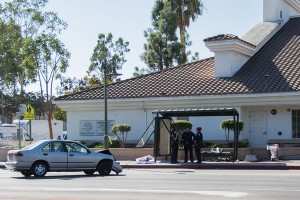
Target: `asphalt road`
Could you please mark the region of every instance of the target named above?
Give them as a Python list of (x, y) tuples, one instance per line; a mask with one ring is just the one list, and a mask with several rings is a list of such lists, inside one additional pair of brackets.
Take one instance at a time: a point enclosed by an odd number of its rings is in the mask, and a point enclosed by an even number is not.
[(43, 178), (34, 178), (36, 177), (25, 178), (19, 173), (3, 169), (0, 169), (0, 200), (10, 199), (53, 200), (82, 200), (107, 199), (112, 200), (116, 199), (145, 200), (158, 200), (208, 199), (252, 199), (269, 199), (273, 200), (286, 199), (299, 199), (300, 191), (300, 175), (299, 171), (289, 170), (212, 170), (168, 169), (126, 169), (118, 176), (114, 174), (104, 177), (96, 175), (92, 176), (87, 176), (80, 172), (50, 172)]

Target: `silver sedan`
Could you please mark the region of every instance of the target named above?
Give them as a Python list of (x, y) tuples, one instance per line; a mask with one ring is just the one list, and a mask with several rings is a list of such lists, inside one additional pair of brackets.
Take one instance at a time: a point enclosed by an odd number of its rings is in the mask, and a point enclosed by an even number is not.
[(31, 176), (32, 174), (37, 177), (44, 177), (48, 171), (84, 171), (85, 174), (90, 175), (94, 174), (97, 170), (100, 175), (109, 175), (111, 171), (115, 171), (117, 174), (122, 172), (122, 167), (116, 161), (114, 157), (108, 150), (95, 152), (81, 144), (73, 141), (63, 140), (65, 141), (57, 140), (41, 140), (27, 146), (20, 150), (10, 150), (7, 155), (7, 161), (5, 164), (8, 169), (19, 171), (25, 176)]

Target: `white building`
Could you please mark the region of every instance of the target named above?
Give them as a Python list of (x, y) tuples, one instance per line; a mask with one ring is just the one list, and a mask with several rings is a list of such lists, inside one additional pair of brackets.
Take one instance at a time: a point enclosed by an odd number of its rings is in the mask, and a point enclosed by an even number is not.
[[(244, 123), (244, 129), (241, 133), (240, 139), (248, 139), (250, 147), (265, 147), (270, 140), (288, 141), (296, 143), (300, 141), (300, 16), (300, 0), (264, 0), (264, 21), (258, 24), (241, 38), (233, 35), (224, 34), (208, 38), (204, 40), (207, 47), (214, 53), (215, 57), (206, 59), (158, 72), (110, 84), (108, 88), (108, 117), (110, 125), (125, 123), (131, 125), (132, 129), (128, 136), (128, 140), (137, 141), (152, 122), (154, 110), (176, 109), (219, 108), (233, 107), (239, 111), (240, 118)], [(103, 96), (103, 87), (96, 88), (63, 96), (57, 98), (54, 103), (67, 112), (68, 124), (67, 123), (68, 139), (81, 140), (103, 140), (104, 103)], [(194, 127), (202, 126), (205, 140), (225, 140), (224, 131), (220, 129), (220, 122), (228, 117), (189, 117), (189, 121), (193, 122)]]

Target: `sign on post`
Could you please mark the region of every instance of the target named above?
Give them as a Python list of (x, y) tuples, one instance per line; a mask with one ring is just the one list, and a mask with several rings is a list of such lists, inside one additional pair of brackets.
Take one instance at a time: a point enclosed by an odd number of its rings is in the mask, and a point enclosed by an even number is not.
[(34, 108), (29, 104), (26, 106), (26, 110), (24, 114), (24, 119), (27, 120), (34, 120)]

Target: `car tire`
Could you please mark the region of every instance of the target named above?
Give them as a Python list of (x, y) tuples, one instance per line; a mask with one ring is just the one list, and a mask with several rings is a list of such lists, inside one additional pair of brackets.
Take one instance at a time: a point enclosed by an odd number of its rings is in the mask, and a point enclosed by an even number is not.
[(48, 167), (46, 163), (44, 162), (38, 162), (34, 163), (34, 164), (32, 168), (33, 175), (36, 177), (41, 177), (45, 176), (48, 170)]
[(111, 160), (105, 160), (101, 161), (98, 165), (97, 170), (100, 175), (105, 176), (109, 175), (111, 171), (113, 165), (113, 161)]
[(23, 170), (25, 171), (21, 171), (21, 174), (25, 176), (26, 177), (30, 177), (33, 173), (29, 170)]
[(95, 172), (95, 170), (84, 170), (84, 173), (87, 175), (93, 175)]

